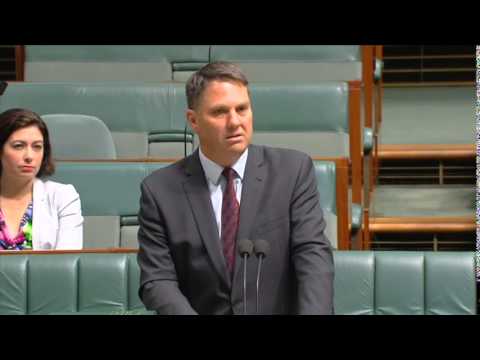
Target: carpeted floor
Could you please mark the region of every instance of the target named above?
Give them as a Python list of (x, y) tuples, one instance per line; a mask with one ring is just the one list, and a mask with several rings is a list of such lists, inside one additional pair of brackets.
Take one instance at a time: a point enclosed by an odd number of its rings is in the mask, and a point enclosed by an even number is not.
[(394, 185), (382, 185), (376, 187), (372, 200), (372, 217), (398, 217), (431, 216), (473, 216), (475, 213), (475, 187), (470, 185), (410, 185), (406, 186)]
[(385, 88), (383, 102), (383, 119), (379, 139), (381, 144), (473, 144), (475, 140), (475, 87), (428, 87), (426, 88)]

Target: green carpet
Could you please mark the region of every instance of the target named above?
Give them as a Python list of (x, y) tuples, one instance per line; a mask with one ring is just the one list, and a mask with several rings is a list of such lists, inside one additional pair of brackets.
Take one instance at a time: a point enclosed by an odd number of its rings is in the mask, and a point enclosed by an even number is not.
[(427, 88), (385, 88), (383, 100), (383, 119), (379, 135), (380, 144), (475, 144), (475, 87), (429, 87)]
[(444, 217), (451, 216), (474, 216), (475, 212), (475, 187), (472, 185), (411, 185), (407, 186), (395, 185), (381, 185), (376, 188), (373, 194), (371, 208), (371, 217), (392, 217), (433, 216)]

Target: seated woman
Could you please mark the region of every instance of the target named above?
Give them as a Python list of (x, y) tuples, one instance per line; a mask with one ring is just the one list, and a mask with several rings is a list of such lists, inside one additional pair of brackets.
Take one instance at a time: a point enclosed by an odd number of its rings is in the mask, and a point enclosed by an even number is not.
[(10, 109), (0, 114), (0, 250), (36, 250), (59, 249), (81, 249), (83, 244), (83, 220), (79, 195), (73, 186), (45, 180), (44, 177), (54, 174), (54, 167), (48, 130), (43, 120), (34, 112), (24, 109)]

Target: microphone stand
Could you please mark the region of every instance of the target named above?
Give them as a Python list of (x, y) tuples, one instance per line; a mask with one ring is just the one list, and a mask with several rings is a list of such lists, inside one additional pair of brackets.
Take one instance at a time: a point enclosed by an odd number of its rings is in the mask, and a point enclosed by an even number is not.
[(261, 269), (263, 258), (262, 254), (260, 254), (258, 258), (257, 272), (256, 285), (256, 314), (260, 313), (259, 312), (259, 285)]
[(247, 280), (247, 276), (246, 278), (247, 272), (247, 263), (248, 253), (244, 253), (243, 256), (243, 263), (244, 267), (243, 272), (243, 314), (246, 315), (247, 313), (247, 301), (246, 296)]

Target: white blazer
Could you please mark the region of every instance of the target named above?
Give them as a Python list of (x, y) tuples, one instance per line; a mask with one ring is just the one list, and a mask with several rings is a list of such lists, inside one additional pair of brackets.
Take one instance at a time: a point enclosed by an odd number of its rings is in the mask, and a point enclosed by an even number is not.
[(79, 195), (73, 186), (50, 181), (44, 181), (40, 179), (35, 179), (33, 187), (33, 211), (32, 234), (32, 244), (34, 250), (39, 250), (58, 249), (69, 250), (82, 249), (83, 245), (83, 218), (81, 214), (81, 204)]

